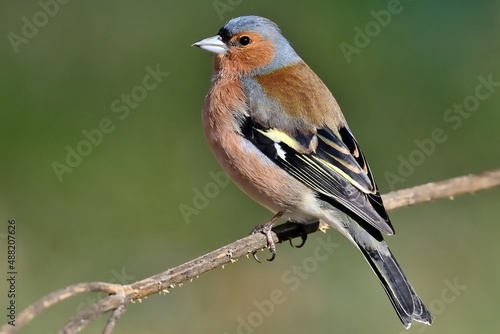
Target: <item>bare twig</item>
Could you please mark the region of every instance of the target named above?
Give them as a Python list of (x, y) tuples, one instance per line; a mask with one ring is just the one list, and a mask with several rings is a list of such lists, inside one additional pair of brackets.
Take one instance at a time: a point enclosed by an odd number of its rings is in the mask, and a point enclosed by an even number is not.
[(406, 189), (391, 192), (383, 196), (384, 205), (387, 210), (393, 210), (398, 208), (405, 207), (430, 201), (446, 198), (453, 198), (457, 196), (469, 193), (473, 193), (478, 191), (496, 187), (500, 185), (500, 169), (476, 174), (472, 174), (454, 178), (438, 182), (433, 182), (418, 186)]
[[(1, 327), (0, 333), (7, 334), (16, 332), (43, 311), (57, 303), (75, 295), (87, 292), (104, 292), (110, 295), (97, 302), (73, 318), (58, 333), (77, 333), (87, 326), (90, 322), (107, 312), (113, 311), (103, 332), (110, 333), (121, 315), (125, 312), (126, 305), (131, 302), (139, 301), (148, 296), (159, 293), (167, 293), (169, 289), (179, 286), (213, 269), (235, 261), (239, 258), (266, 247), (266, 237), (261, 234), (253, 234), (188, 262), (158, 274), (129, 285), (110, 284), (101, 282), (85, 283), (76, 284), (54, 292), (42, 298), (22, 311), (17, 318), (15, 327), (7, 324)], [(500, 186), (500, 169), (480, 174), (463, 176), (438, 182), (422, 185), (407, 189), (391, 192), (383, 196), (386, 209), (390, 210), (444, 198), (451, 198), (460, 195)], [(318, 222), (313, 222), (304, 228), (293, 223), (286, 223), (273, 228), (275, 242), (280, 242), (314, 232), (322, 228)]]
[(118, 308), (114, 310), (106, 325), (106, 326), (103, 331), (103, 334), (107, 334), (111, 333), (114, 328), (118, 319), (125, 313), (126, 309), (126, 307), (124, 303), (123, 305), (118, 306)]

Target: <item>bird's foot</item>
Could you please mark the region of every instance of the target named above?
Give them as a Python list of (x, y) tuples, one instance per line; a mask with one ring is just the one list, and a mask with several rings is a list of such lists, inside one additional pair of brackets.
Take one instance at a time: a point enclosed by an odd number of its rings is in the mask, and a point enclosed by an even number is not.
[[(279, 211), (272, 219), (265, 224), (256, 226), (251, 233), (252, 234), (261, 233), (265, 235), (267, 243), (267, 247), (271, 253), (271, 258), (267, 259), (267, 261), (274, 261), (276, 254), (276, 246), (274, 240), (273, 242), (272, 228), (275, 223), (284, 213)], [(252, 254), (253, 258), (258, 262), (261, 263), (259, 259), (258, 259), (256, 255), (256, 250)]]

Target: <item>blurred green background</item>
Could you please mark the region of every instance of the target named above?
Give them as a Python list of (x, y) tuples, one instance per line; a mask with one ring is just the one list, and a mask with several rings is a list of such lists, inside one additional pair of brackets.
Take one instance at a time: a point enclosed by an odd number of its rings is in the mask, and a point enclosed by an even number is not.
[[(182, 263), (246, 235), (256, 225), (269, 219), (272, 215), (247, 198), (232, 184), (214, 187), (211, 174), (221, 171), (205, 142), (199, 113), (210, 81), (211, 55), (189, 45), (213, 34), (231, 17), (256, 13), (277, 22), (298, 53), (316, 71), (334, 93), (369, 161), (382, 192), (500, 167), (500, 86), (492, 87), (490, 95), (475, 106), (473, 97), (482, 77), (500, 83), (500, 3), (495, 0), (473, 1), (401, 1), (398, 13), (382, 28), (372, 15), (388, 8), (388, 1), (229, 1), (72, 1), (59, 7), (58, 12), (44, 21), (39, 2), (0, 2), (1, 47), (0, 52), (0, 174), (1, 250), (4, 254), (7, 219), (17, 220), (18, 311), (52, 291), (76, 282), (101, 281), (129, 283)], [(131, 306), (115, 328), (116, 333), (400, 333), (404, 330), (378, 282), (356, 249), (336, 232), (313, 235), (302, 250), (279, 245), (277, 260), (260, 265), (244, 258), (233, 265), (212, 272), (166, 296), (155, 296)], [(496, 189), (462, 197), (403, 209), (391, 213), (398, 235), (387, 240), (416, 290), (435, 315), (435, 324), (428, 328), (415, 323), (409, 333), (498, 333), (499, 268), (500, 190)], [(26, 333), (54, 333), (70, 316), (96, 299), (90, 295), (67, 302), (47, 312), (22, 331)], [(67, 146), (74, 150), (85, 137), (82, 131), (96, 129), (103, 119), (109, 119), (112, 127), (72, 171), (56, 177), (53, 162), (66, 164)], [(447, 139), (419, 160), (413, 171), (392, 185), (386, 178), (388, 172), (397, 174), (401, 159), (422, 157), (415, 141), (428, 139), (435, 128), (443, 129)], [(355, 47), (355, 27), (365, 31), (367, 23), (372, 37), (347, 59), (340, 47), (341, 42)], [(309, 275), (295, 291), (284, 278), (294, 266), (309, 265)], [(146, 91), (141, 87), (148, 67), (169, 73), (154, 89)], [(325, 262), (314, 262), (313, 253), (320, 243), (319, 238), (339, 244)], [(269, 299), (273, 291), (282, 291), (284, 301), (259, 318), (257, 304)], [(447, 110), (465, 101), (472, 104), (468, 117), (445, 121)], [(5, 254), (1, 258), (1, 324), (6, 322)], [(126, 116), (121, 96), (132, 92), (141, 98)], [(23, 25), (36, 19), (40, 26), (36, 33), (24, 27), (24, 33), (31, 37), (23, 40)], [(198, 192), (212, 191), (206, 201), (192, 204)], [(84, 332), (98, 333), (105, 320), (100, 320)], [(188, 217), (181, 215), (181, 207), (197, 210)]]

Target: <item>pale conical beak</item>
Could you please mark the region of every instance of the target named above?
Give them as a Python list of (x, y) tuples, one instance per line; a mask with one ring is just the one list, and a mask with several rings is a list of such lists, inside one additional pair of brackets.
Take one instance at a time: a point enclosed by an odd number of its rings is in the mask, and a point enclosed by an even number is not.
[(226, 44), (222, 41), (220, 36), (216, 35), (217, 36), (210, 37), (202, 40), (191, 45), (193, 46), (197, 46), (204, 50), (214, 53), (219, 54), (226, 54), (228, 50)]

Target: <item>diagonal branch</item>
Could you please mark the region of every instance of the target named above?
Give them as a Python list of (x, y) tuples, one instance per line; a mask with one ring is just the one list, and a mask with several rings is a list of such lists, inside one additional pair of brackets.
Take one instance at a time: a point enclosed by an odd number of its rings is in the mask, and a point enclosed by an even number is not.
[[(52, 306), (70, 297), (87, 292), (103, 292), (111, 294), (70, 319), (58, 333), (77, 333), (87, 326), (91, 322), (105, 313), (110, 312), (110, 317), (102, 333), (110, 333), (120, 316), (125, 312), (127, 304), (157, 293), (168, 293), (168, 289), (181, 285), (213, 269), (235, 261), (239, 258), (266, 247), (266, 237), (261, 234), (254, 234), (227, 245), (193, 260), (129, 285), (110, 284), (101, 282), (85, 283), (76, 284), (51, 293), (28, 307), (20, 313), (16, 321), (16, 326), (4, 325), (0, 330), (1, 334), (15, 333), (43, 311)], [(393, 192), (383, 195), (383, 199), (387, 210), (391, 210), (445, 198), (452, 198), (460, 195), (500, 186), (500, 169), (479, 174), (468, 175), (431, 183)], [(286, 223), (273, 228), (275, 242), (281, 242), (307, 234), (322, 230), (323, 226), (318, 221), (306, 225), (305, 229), (298, 224)]]
[(429, 183), (406, 189), (391, 192), (383, 196), (384, 205), (387, 210), (392, 210), (413, 205), (446, 198), (452, 199), (457, 196), (500, 186), (500, 169), (491, 171), (485, 172), (478, 174), (471, 174), (442, 181)]

